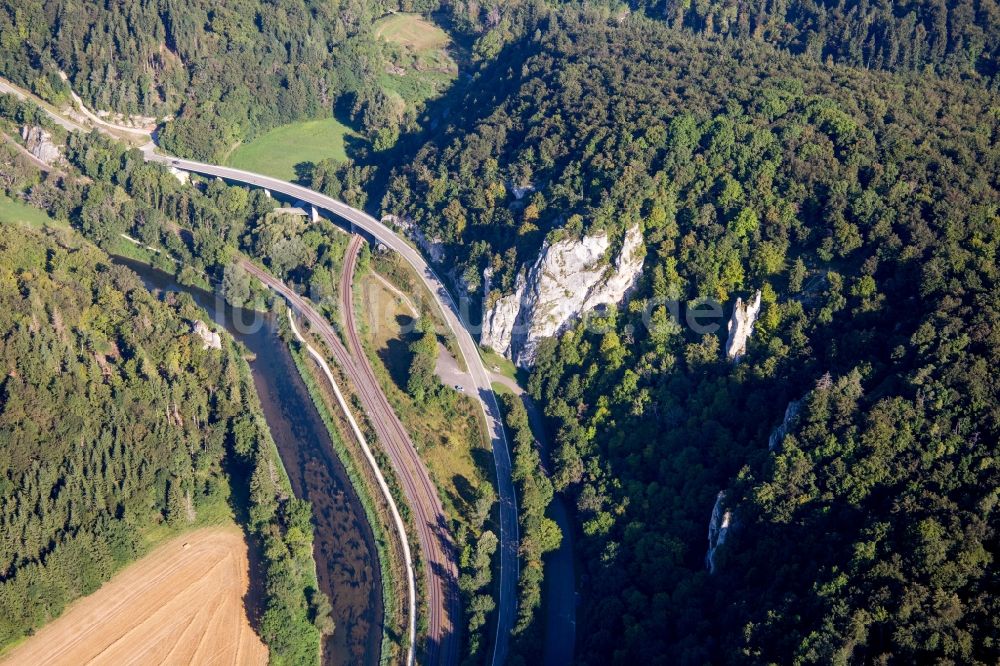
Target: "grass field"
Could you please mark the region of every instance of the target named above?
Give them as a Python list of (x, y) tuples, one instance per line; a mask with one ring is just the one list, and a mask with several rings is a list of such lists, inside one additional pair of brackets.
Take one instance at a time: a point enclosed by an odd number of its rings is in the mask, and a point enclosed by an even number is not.
[(454, 45), (446, 32), (421, 15), (409, 13), (396, 13), (382, 18), (375, 25), (376, 35), (390, 45), (390, 58), (393, 64), (392, 70), (380, 74), (379, 81), (383, 87), (397, 94), (409, 104), (418, 105), (438, 95), (451, 85), (458, 73), (458, 67), (452, 56)]
[(498, 395), (504, 394), (515, 395), (513, 390), (507, 386), (498, 382), (492, 382), (491, 385), (492, 390)]
[(65, 223), (57, 221), (49, 217), (46, 212), (25, 203), (11, 199), (4, 194), (0, 194), (0, 223), (13, 224), (24, 224), (36, 228), (41, 228), (47, 225), (58, 226), (69, 226)]
[(395, 13), (382, 18), (375, 23), (375, 35), (392, 43), (410, 47), (417, 50), (446, 48), (450, 42), (449, 36), (440, 28), (418, 14), (408, 13)]
[(332, 117), (326, 119), (303, 121), (277, 127), (247, 144), (241, 145), (234, 150), (227, 161), (229, 166), (256, 172), (290, 181), (296, 179), (295, 165), (304, 162), (315, 163), (328, 158), (342, 161), (346, 159), (345, 137), (353, 135), (352, 130)]
[(513, 362), (490, 349), (479, 347), (480, 355), (487, 370), (495, 372), (517, 381), (519, 380), (518, 369)]

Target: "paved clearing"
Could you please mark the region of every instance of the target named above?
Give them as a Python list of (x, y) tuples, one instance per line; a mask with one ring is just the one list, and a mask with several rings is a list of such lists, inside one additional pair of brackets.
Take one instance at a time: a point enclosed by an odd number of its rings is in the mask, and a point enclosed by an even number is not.
[(111, 664), (134, 663), (179, 664), (267, 664), (268, 651), (249, 624), (242, 600), (248, 586), (247, 548), (240, 530), (234, 526), (204, 528), (176, 537), (118, 574), (97, 592), (72, 604), (66, 613), (0, 659), (2, 664)]

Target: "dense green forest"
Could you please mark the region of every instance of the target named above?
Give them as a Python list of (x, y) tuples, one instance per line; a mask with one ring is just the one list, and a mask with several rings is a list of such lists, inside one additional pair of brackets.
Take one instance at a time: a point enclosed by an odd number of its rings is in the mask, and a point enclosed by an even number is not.
[[(62, 0), (10, 0), (0, 3), (0, 73), (51, 102), (68, 102), (69, 90), (58, 74), (64, 71), (73, 88), (91, 108), (155, 117), (176, 116), (159, 133), (160, 145), (176, 154), (206, 159), (224, 156), (237, 142), (252, 139), (266, 129), (298, 119), (330, 116), (338, 102), (364, 131), (372, 136), (392, 124), (394, 133), (404, 118), (385, 113), (385, 93), (377, 78), (386, 65), (385, 46), (371, 35), (374, 19), (401, 7), (395, 0), (318, 2), (311, 0), (275, 3), (258, 0), (228, 0), (213, 3), (166, 0), (127, 0), (111, 8), (100, 3), (75, 3)], [(437, 2), (404, 2), (406, 10), (430, 10)]]
[[(484, 269), (492, 271), (492, 297), (509, 292), (545, 240), (607, 230), (615, 244), (633, 224), (641, 226), (647, 251), (643, 275), (630, 301), (543, 343), (528, 388), (544, 409), (553, 447), (551, 489), (515, 401), (506, 404), (522, 511), (522, 614), (536, 608), (540, 554), (552, 544), (543, 509), (554, 489), (575, 501), (581, 571), (577, 656), (580, 663), (997, 663), (1000, 659), (1000, 602), (997, 598), (998, 392), (993, 370), (1000, 360), (997, 248), (1000, 232), (1000, 102), (995, 91), (998, 10), (993, 2), (833, 3), (644, 2), (580, 6), (539, 1), (496, 4), (459, 1), (415, 9), (441, 9), (472, 54), (468, 76), (391, 152), (352, 164), (320, 164), (308, 175), (313, 186), (354, 203), (410, 218), (447, 251), (448, 266), (479, 297)], [(272, 214), (263, 194), (210, 182), (190, 188), (95, 133), (69, 138), (66, 156), (83, 177), (40, 176), (0, 158), (0, 182), (6, 191), (69, 220), (95, 242), (108, 247), (123, 232), (168, 251), (194, 273), (205, 269), (220, 279), (236, 248), (253, 254), (322, 303), (335, 291), (340, 249), (330, 228)], [(297, 107), (254, 92), (283, 89), (282, 68), (302, 61), (301, 77), (328, 76), (332, 102), (370, 53), (361, 27), (334, 30), (314, 62), (290, 48), (274, 60), (275, 77), (249, 85), (241, 68), (178, 81), (172, 100), (190, 99), (175, 126), (198, 144), (165, 143), (182, 153), (211, 155), (237, 135), (221, 125), (238, 118), (240, 137), (286, 118), (326, 112), (327, 99)], [(98, 54), (74, 69), (54, 44), (52, 11), (13, 23), (38, 35), (18, 45), (0, 40), (1, 71), (45, 94), (52, 63), (68, 70), (83, 95), (80, 74), (109, 59)], [(724, 359), (725, 327), (703, 336), (686, 327), (682, 311), (703, 297), (731, 303), (760, 289), (764, 303), (745, 357), (736, 365)], [(486, 533), (462, 552), (470, 628), (480, 628), (492, 601), (484, 594), (493, 546)], [(229, 63), (264, 62), (276, 24), (261, 19), (242, 32), (248, 42)], [(727, 537), (706, 566), (710, 518), (716, 505), (729, 516)], [(413, 393), (436, 388), (417, 344)], [(33, 110), (0, 95), (0, 115), (26, 123)], [(182, 31), (196, 43), (185, 63), (210, 52), (201, 27)], [(366, 23), (375, 15), (338, 7), (337, 20)], [(278, 41), (289, 46), (309, 31), (293, 31)], [(251, 288), (231, 275), (229, 287), (241, 293)], [(788, 404), (799, 406), (782, 429)]]
[(512, 394), (505, 393), (500, 395), (504, 413), (504, 424), (512, 442), (513, 474), (518, 496), (520, 564), (519, 578), (518, 615), (513, 634), (512, 663), (531, 663), (543, 644), (543, 638), (538, 611), (542, 602), (542, 585), (544, 577), (543, 555), (559, 547), (562, 536), (559, 526), (545, 515), (554, 493), (553, 484), (546, 474), (537, 443), (530, 428), (528, 414), (521, 400)]
[(221, 468), (226, 424), (212, 409), (210, 397), (227, 359), (200, 349), (179, 313), (153, 299), (127, 271), (105, 265), (98, 250), (74, 242), (75, 247), (6, 225), (0, 227), (3, 315), (0, 325), (0, 348), (5, 370), (0, 392), (0, 461), (2, 492), (2, 577), (0, 642), (6, 643), (59, 614), (70, 600), (96, 590), (117, 568), (138, 555), (145, 525), (165, 520), (173, 525), (195, 521), (199, 511), (228, 492)]
[(913, 2), (871, 2), (867, 0), (795, 0), (788, 2), (739, 2), (711, 0), (691, 3), (672, 0), (639, 0), (628, 4), (678, 28), (682, 27), (709, 36), (759, 39), (820, 60), (827, 58), (856, 67), (919, 70), (928, 69), (954, 76), (977, 74), (993, 80), (1000, 70), (1000, 6), (993, 0), (920, 0)]
[[(401, 112), (384, 77), (395, 56), (393, 48), (377, 38), (372, 27), (378, 18), (395, 11), (431, 12), (465, 43), (472, 44), (473, 62), (493, 62), (505, 43), (521, 36), (532, 24), (532, 16), (550, 10), (543, 0), (484, 3), (474, 0), (360, 0), (269, 2), (258, 0), (226, 0), (220, 3), (130, 0), (110, 10), (101, 4), (48, 0), (8, 1), (0, 3), (0, 73), (52, 102), (68, 102), (69, 90), (60, 73), (91, 108), (156, 118), (176, 117), (161, 127), (160, 144), (176, 154), (204, 159), (224, 157), (238, 142), (250, 140), (271, 127), (300, 119), (325, 117), (338, 109), (380, 150), (392, 144), (401, 129), (418, 130), (420, 104)], [(637, 0), (626, 3), (573, 1), (568, 6), (594, 5), (621, 21), (633, 9), (674, 27), (716, 37), (761, 40), (817, 60), (829, 59), (858, 67), (922, 71), (926, 69), (957, 77), (976, 76), (994, 85), (1000, 56), (1000, 9), (994, 0), (926, 0), (905, 3), (817, 0), (771, 3), (764, 2)]]
[[(629, 304), (545, 343), (528, 385), (545, 407), (556, 445), (554, 483), (576, 499), (585, 568), (578, 651), (581, 663), (868, 662), (914, 663), (935, 659), (994, 664), (999, 657), (996, 590), (998, 386), (990, 370), (998, 361), (997, 261), (998, 221), (998, 99), (976, 80), (967, 84), (929, 74), (867, 72), (781, 52), (759, 42), (706, 39), (647, 20), (565, 10), (528, 21), (454, 107), (459, 110), (392, 179), (383, 209), (410, 217), (444, 245), (467, 283), (478, 290), (484, 268), (493, 269), (495, 289), (506, 293), (546, 237), (605, 229), (617, 237), (634, 222), (642, 225), (648, 252), (643, 279)], [(720, 353), (725, 334), (696, 336), (661, 303), (714, 297), (726, 303), (761, 288), (765, 302), (747, 356), (734, 366)], [(708, 524), (720, 489), (734, 525), (707, 572)], [(769, 452), (768, 441), (791, 400), (802, 404), (785, 440)], [(536, 190), (518, 202), (511, 189), (530, 185)]]
[(198, 521), (203, 510), (211, 517), (226, 515), (232, 497), (246, 497), (236, 514), (246, 509), (248, 528), (260, 538), (267, 565), (266, 604), (259, 626), (276, 663), (314, 663), (321, 631), (330, 631), (327, 599), (316, 589), (309, 505), (292, 497), (262, 416), (246, 364), (230, 342), (220, 350), (205, 347), (191, 327), (205, 316), (186, 295), (159, 302), (147, 291), (134, 273), (110, 263), (105, 254), (67, 229), (36, 233), (8, 224), (0, 226), (0, 353), (5, 371), (0, 387), (0, 602), (0, 645), (15, 640), (60, 614), (71, 600), (94, 591), (123, 565), (139, 557), (149, 546), (149, 529), (162, 523), (177, 529)]

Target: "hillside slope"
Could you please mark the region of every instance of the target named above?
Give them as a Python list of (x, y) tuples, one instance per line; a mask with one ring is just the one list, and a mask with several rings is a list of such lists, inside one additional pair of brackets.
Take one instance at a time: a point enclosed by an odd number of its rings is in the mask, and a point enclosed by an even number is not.
[[(939, 659), (993, 664), (998, 658), (994, 561), (1000, 547), (996, 530), (998, 397), (990, 372), (1000, 356), (996, 253), (998, 238), (998, 99), (979, 84), (829, 66), (757, 43), (703, 40), (643, 19), (568, 10), (542, 17), (481, 73), (453, 116), (394, 177), (384, 201), (386, 212), (412, 218), (476, 297), (492, 308), (527, 273), (544, 243), (609, 235), (608, 263), (627, 229), (640, 225), (646, 250), (642, 277), (626, 304), (574, 324), (540, 345), (529, 388), (544, 404), (555, 440), (555, 484), (576, 498), (586, 572), (579, 649), (581, 663), (703, 663), (873, 661), (900, 663)], [(738, 296), (752, 301), (759, 289), (762, 307), (739, 363), (725, 359), (726, 324)], [(688, 316), (693, 300), (717, 301), (720, 312), (698, 329)], [(569, 299), (581, 273), (561, 275)], [(481, 294), (488, 268), (491, 292)]]
[(996, 78), (1000, 60), (1000, 6), (993, 0), (920, 0), (913, 2), (870, 2), (866, 0), (798, 0), (785, 3), (712, 1), (694, 4), (669, 0), (634, 0), (630, 5), (672, 25), (710, 36), (756, 39), (822, 60), (827, 58), (856, 67), (922, 71), (926, 68), (948, 76), (983, 75), (986, 81)]
[(294, 498), (267, 430), (246, 364), (228, 336), (210, 341), (200, 310), (187, 295), (157, 301), (130, 270), (110, 263), (107, 255), (68, 229), (34, 230), (7, 222), (0, 224), (0, 492), (0, 647), (29, 634), (60, 615), (72, 600), (94, 592), (119, 569), (165, 537), (200, 523), (241, 516), (265, 557), (255, 574), (266, 578), (259, 628), (276, 662), (311, 663), (319, 653), (320, 629), (328, 630), (327, 599), (317, 591), (309, 504)]

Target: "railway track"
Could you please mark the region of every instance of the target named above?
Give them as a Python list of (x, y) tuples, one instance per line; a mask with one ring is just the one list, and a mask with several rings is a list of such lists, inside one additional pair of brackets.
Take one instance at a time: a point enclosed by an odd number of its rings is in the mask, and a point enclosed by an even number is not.
[(397, 253), (414, 271), (426, 288), (457, 342), (460, 359), (465, 362), (476, 388), (475, 396), (484, 419), (491, 444), (496, 475), (499, 510), (498, 514), (499, 562), (495, 629), (491, 662), (492, 666), (501, 666), (505, 663), (515, 622), (519, 572), (518, 550), (519, 536), (517, 499), (513, 483), (510, 449), (502, 423), (502, 414), (488, 373), (479, 354), (478, 346), (463, 315), (459, 302), (448, 292), (440, 278), (419, 252), (403, 237), (365, 212), (303, 186), (255, 173), (158, 154), (154, 144), (150, 143), (142, 148), (145, 160), (163, 164), (174, 170), (190, 172), (273, 191), (309, 204), (314, 217), (318, 217), (321, 210), (365, 233), (372, 239)]
[[(425, 466), (420, 458), (407, 432), (398, 418), (391, 418), (387, 424), (393, 431), (386, 441), (391, 441), (392, 446), (386, 448), (394, 467), (418, 471), (407, 479), (412, 482), (414, 495), (421, 497), (419, 504), (430, 510), (431, 521), (423, 521), (431, 527), (427, 539), (433, 560), (433, 566), (427, 568), (428, 598), (441, 601), (429, 604), (429, 621), (442, 622), (441, 613), (446, 614), (452, 629), (446, 641), (432, 640), (428, 658), (428, 663), (455, 664), (458, 650), (457, 622), (460, 610), (457, 586), (457, 567), (455, 550), (442, 505)], [(353, 282), (358, 256), (363, 240), (360, 236), (354, 235), (346, 253), (340, 286), (341, 302), (348, 342), (348, 349), (366, 377), (366, 382), (375, 388), (373, 394), (380, 404), (382, 413), (396, 414), (379, 384), (370, 361), (365, 353), (358, 331), (353, 304)]]
[(361, 242), (360, 236), (352, 239), (341, 283), (342, 303), (346, 303), (345, 314), (350, 313), (348, 340), (354, 352), (347, 350), (328, 321), (306, 300), (276, 278), (247, 260), (241, 262), (244, 269), (283, 297), (330, 349), (334, 359), (348, 377), (381, 443), (393, 466), (411, 511), (420, 544), (426, 579), (427, 625), (427, 641), (425, 663), (452, 666), (457, 662), (458, 650), (457, 630), (458, 608), (456, 556), (443, 508), (425, 467), (417, 455), (413, 444), (384, 394), (364, 353), (354, 324), (351, 294), (351, 280)]
[[(495, 666), (501, 666), (505, 661), (516, 608), (518, 569), (518, 543), (517, 502), (512, 480), (510, 451), (503, 428), (499, 405), (492, 390), (490, 379), (457, 304), (434, 271), (417, 251), (397, 234), (363, 211), (304, 187), (250, 172), (159, 154), (152, 139), (141, 148), (145, 161), (163, 164), (174, 171), (192, 172), (276, 191), (309, 202), (315, 215), (317, 206), (359, 227), (378, 241), (400, 254), (413, 268), (429, 290), (458, 342), (462, 357), (468, 365), (479, 392), (478, 398), (492, 444), (496, 470), (499, 501), (499, 591), (495, 637), (491, 663)], [(344, 363), (350, 357), (328, 323), (313, 310), (310, 305), (283, 284), (245, 260), (243, 266), (274, 290), (282, 294), (292, 307), (311, 322), (334, 353), (335, 358), (353, 382), (356, 378)], [(456, 611), (449, 619), (453, 629), (446, 635), (432, 629), (427, 634), (438, 647), (431, 652), (441, 653), (442, 663), (449, 666), (457, 661), (458, 642), (455, 627), (459, 615)], [(86, 128), (52, 109), (39, 99), (0, 78), (0, 92), (10, 92), (22, 99), (31, 99), (55, 122), (70, 131), (87, 132)], [(442, 625), (447, 612), (438, 612), (437, 624)], [(451, 569), (441, 569), (436, 575), (458, 570), (453, 561)], [(116, 138), (121, 138), (98, 124), (97, 129)], [(447, 535), (446, 523), (442, 521), (441, 530)], [(317, 316), (316, 321), (305, 315), (310, 312)], [(457, 581), (452, 579), (452, 589), (457, 588)], [(457, 592), (454, 600), (457, 609)]]

